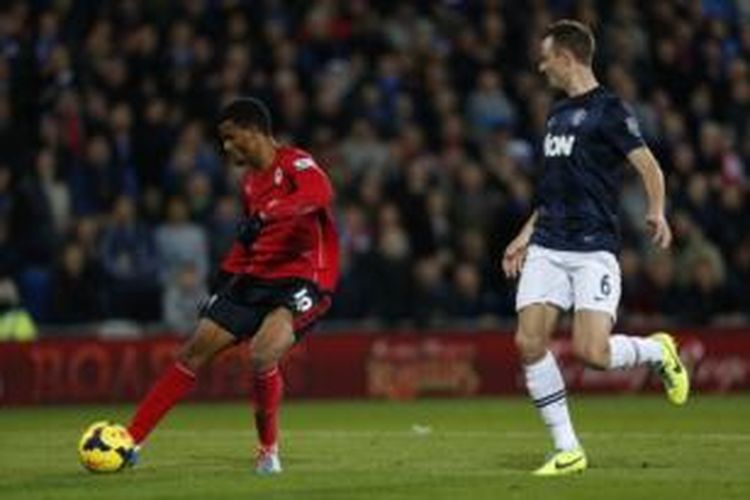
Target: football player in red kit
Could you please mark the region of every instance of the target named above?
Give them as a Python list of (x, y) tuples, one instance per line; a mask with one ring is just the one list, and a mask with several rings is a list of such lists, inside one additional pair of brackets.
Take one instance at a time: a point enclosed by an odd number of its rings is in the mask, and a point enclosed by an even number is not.
[(280, 358), (330, 307), (332, 294), (338, 279), (338, 241), (332, 214), (333, 191), (327, 176), (306, 151), (276, 143), (272, 136), (269, 110), (261, 101), (253, 98), (240, 98), (227, 105), (220, 113), (218, 128), (222, 148), (230, 164), (241, 176), (241, 194), (244, 216), (238, 223), (236, 240), (222, 262), (220, 276), (201, 312), (195, 335), (181, 348), (174, 363), (155, 384), (140, 404), (128, 428), (136, 444), (141, 444), (165, 414), (193, 388), (198, 371), (222, 351), (248, 339), (251, 348), (256, 428), (260, 440), (255, 470), (262, 475), (281, 472), (278, 450), (278, 412), (283, 390), (283, 381), (278, 366)]

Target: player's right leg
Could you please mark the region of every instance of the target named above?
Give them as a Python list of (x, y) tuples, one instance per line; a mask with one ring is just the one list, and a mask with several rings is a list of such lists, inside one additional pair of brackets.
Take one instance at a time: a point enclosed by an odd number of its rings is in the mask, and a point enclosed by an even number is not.
[(563, 267), (558, 254), (547, 249), (531, 246), (523, 268), (517, 294), (518, 325), (515, 340), (523, 366), (528, 391), (553, 439), (555, 451), (545, 463), (535, 471), (535, 475), (562, 475), (583, 470), (586, 466), (586, 459), (572, 425), (568, 409), (564, 381), (554, 356), (547, 348), (556, 327), (560, 311), (572, 306), (572, 291), (567, 271)]
[(160, 377), (140, 403), (127, 429), (137, 445), (141, 444), (167, 412), (189, 392), (195, 386), (196, 374), (200, 368), (207, 364), (219, 353), (236, 343), (236, 337), (208, 318), (202, 318), (199, 322), (195, 333), (191, 339), (185, 343), (179, 352), (175, 361)]
[(559, 312), (557, 307), (546, 304), (533, 304), (519, 311), (519, 324), (515, 339), (523, 365), (528, 391), (543, 420), (547, 426), (552, 437), (555, 449), (542, 466), (533, 472), (539, 476), (562, 475), (581, 471), (587, 467), (586, 459), (573, 427), (568, 408), (564, 381), (554, 356), (548, 349), (549, 342), (557, 323)]

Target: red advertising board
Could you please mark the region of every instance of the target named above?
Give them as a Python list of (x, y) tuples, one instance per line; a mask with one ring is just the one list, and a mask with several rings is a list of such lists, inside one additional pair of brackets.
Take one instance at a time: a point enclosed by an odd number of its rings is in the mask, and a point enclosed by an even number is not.
[[(427, 334), (417, 332), (393, 335), (353, 333), (311, 335), (288, 355), (283, 365), (287, 397), (312, 398), (351, 398), (368, 397), (402, 399), (429, 396), (466, 396), (516, 393), (523, 390), (523, 381), (511, 334), (504, 333), (471, 333)], [(180, 340), (170, 337), (129, 341), (65, 340), (46, 340), (31, 344), (15, 343), (0, 344), (0, 405), (131, 401), (139, 398), (154, 379), (172, 359)], [(682, 356), (690, 366), (694, 388), (699, 391), (725, 392), (750, 389), (750, 330), (679, 333)], [(637, 391), (654, 389), (658, 386), (647, 369), (605, 372), (585, 368), (572, 357), (568, 340), (559, 340), (553, 345), (570, 391)], [(248, 347), (240, 346), (224, 355), (200, 375), (198, 387), (192, 397), (198, 399), (246, 398), (251, 390)]]

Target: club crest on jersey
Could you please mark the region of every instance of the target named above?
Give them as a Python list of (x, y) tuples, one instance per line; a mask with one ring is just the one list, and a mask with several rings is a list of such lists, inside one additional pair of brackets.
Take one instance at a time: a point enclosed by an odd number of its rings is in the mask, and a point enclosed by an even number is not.
[(627, 128), (632, 136), (640, 138), (641, 134), (639, 126), (636, 118), (631, 116), (631, 117), (626, 118), (625, 122)]
[(277, 168), (275, 172), (274, 173), (274, 184), (278, 186), (282, 183), (283, 177), (283, 172), (281, 168)]
[(573, 135), (560, 135), (546, 134), (544, 141), (544, 151), (545, 157), (566, 157), (571, 155), (572, 153), (576, 137)]
[(303, 158), (300, 158), (294, 161), (294, 167), (299, 171), (305, 170), (315, 165), (314, 159), (307, 157)]
[(574, 127), (578, 127), (584, 121), (587, 116), (587, 111), (584, 109), (580, 109), (576, 111), (572, 114), (571, 121), (571, 125)]

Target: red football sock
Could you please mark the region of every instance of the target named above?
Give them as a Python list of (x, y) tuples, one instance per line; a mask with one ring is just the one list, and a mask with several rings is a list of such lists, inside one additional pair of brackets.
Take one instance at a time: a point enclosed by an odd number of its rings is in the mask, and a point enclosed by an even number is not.
[(278, 366), (276, 366), (264, 372), (255, 373), (253, 379), (256, 428), (261, 446), (267, 448), (276, 445), (278, 436), (278, 410), (281, 402), (283, 391), (283, 380)]
[(152, 387), (147, 395), (141, 402), (129, 426), (128, 430), (136, 443), (141, 443), (158, 423), (164, 415), (194, 387), (196, 378), (193, 372), (179, 362), (174, 362)]

